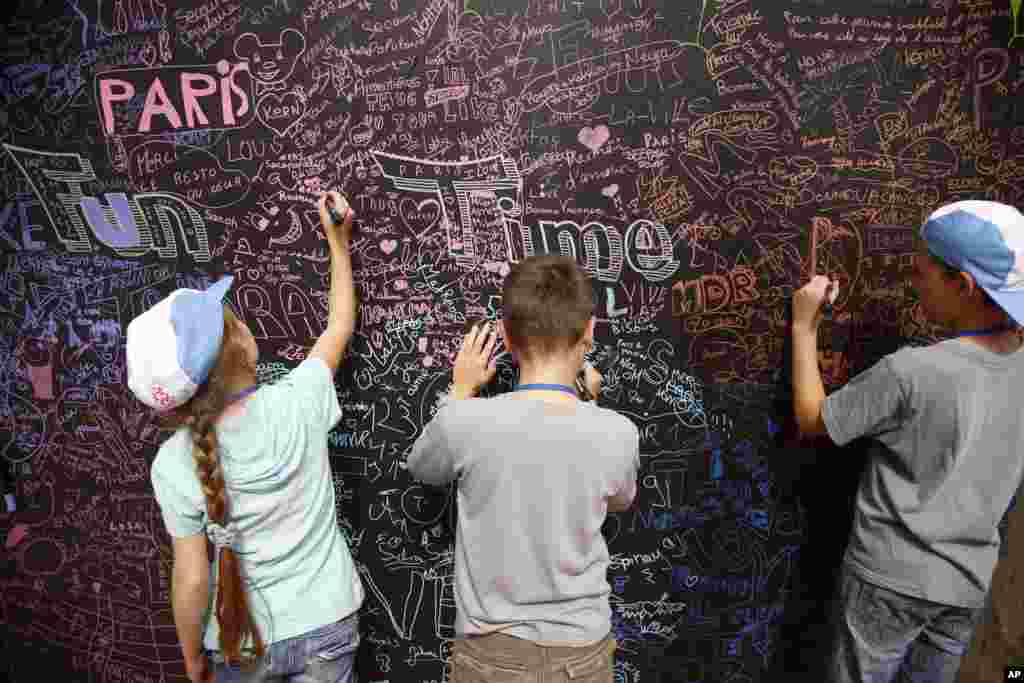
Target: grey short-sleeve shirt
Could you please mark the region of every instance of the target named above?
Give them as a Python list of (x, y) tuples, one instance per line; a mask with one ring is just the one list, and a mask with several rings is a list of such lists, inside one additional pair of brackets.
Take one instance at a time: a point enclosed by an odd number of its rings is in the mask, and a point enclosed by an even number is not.
[(845, 560), (867, 580), (904, 594), (944, 604), (975, 607), (983, 605), (999, 553), (999, 526), (1024, 475), (1024, 352), (1000, 356), (961, 338), (921, 348), (905, 348), (886, 357), (826, 398), (821, 414), (831, 439), (841, 446), (861, 436), (872, 437), (872, 451), (856, 497), (855, 519)]
[(602, 640), (611, 630), (608, 580), (609, 552), (601, 531), (610, 497), (626, 500), (635, 497), (639, 457), (639, 431), (628, 418), (590, 403), (551, 403), (508, 394), (494, 398), (451, 401), (440, 409), (415, 443), (406, 465), (414, 478), (436, 486), (458, 478), (458, 521), (454, 562), (457, 635), (464, 636), (497, 631), (547, 645), (586, 645)]

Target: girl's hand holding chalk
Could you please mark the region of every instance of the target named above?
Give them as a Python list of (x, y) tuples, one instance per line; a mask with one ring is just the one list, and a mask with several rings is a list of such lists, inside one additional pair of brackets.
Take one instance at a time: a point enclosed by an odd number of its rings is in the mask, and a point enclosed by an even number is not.
[(331, 191), (323, 194), (318, 203), (322, 225), (329, 239), (333, 234), (348, 240), (351, 236), (354, 213), (344, 197), (339, 192)]

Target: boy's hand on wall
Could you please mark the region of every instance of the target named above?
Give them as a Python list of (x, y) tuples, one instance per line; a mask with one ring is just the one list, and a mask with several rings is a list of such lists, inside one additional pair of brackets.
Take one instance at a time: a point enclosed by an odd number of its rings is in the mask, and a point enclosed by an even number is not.
[(494, 377), (496, 370), (495, 362), (491, 356), (496, 342), (497, 335), (492, 323), (476, 323), (465, 336), (462, 346), (454, 362), (452, 399), (470, 398), (485, 384)]

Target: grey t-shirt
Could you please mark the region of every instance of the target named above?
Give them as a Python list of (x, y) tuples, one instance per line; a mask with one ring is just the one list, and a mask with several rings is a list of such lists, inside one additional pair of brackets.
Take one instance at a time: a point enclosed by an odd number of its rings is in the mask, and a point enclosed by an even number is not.
[(841, 446), (860, 436), (874, 437), (873, 448), (857, 494), (854, 523), (845, 560), (868, 581), (904, 594), (949, 605), (982, 607), (998, 557), (1000, 540), (997, 528), (1022, 480), (1024, 454), (1024, 351), (1001, 356), (961, 338), (922, 348), (907, 348), (887, 356), (827, 398), (821, 413), (831, 439)]
[(458, 479), (458, 521), (454, 562), (457, 635), (466, 636), (498, 631), (546, 645), (584, 645), (599, 642), (611, 631), (608, 579), (609, 553), (601, 531), (610, 497), (634, 498), (639, 460), (639, 431), (628, 418), (590, 403), (551, 403), (510, 393), (495, 398), (452, 401), (442, 407), (417, 440), (407, 461), (409, 472), (418, 480), (437, 485)]

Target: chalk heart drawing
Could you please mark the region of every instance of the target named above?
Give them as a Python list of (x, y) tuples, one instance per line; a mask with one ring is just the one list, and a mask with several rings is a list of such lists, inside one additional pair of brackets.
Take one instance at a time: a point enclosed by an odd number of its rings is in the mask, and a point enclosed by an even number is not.
[(578, 141), (593, 152), (595, 153), (610, 139), (610, 132), (607, 126), (603, 125), (599, 125), (593, 128), (589, 127), (584, 127), (578, 134)]
[(9, 550), (14, 548), (22, 542), (28, 535), (28, 527), (23, 524), (18, 524), (11, 528), (6, 540), (5, 547)]
[(602, 194), (607, 197), (611, 198), (617, 195), (620, 189), (618, 184), (612, 184), (607, 186), (602, 189)]
[(412, 234), (418, 238), (422, 236), (438, 224), (441, 218), (441, 206), (438, 200), (433, 198), (428, 198), (418, 202), (409, 198), (403, 198), (399, 207), (399, 214), (404, 225)]
[(398, 245), (398, 241), (393, 239), (387, 239), (380, 242), (380, 248), (383, 253), (389, 255), (393, 253), (397, 249)]
[(275, 93), (269, 93), (261, 99), (257, 107), (257, 115), (264, 124), (276, 132), (279, 137), (284, 137), (288, 131), (302, 120), (307, 112), (307, 103), (293, 91), (281, 94)]

